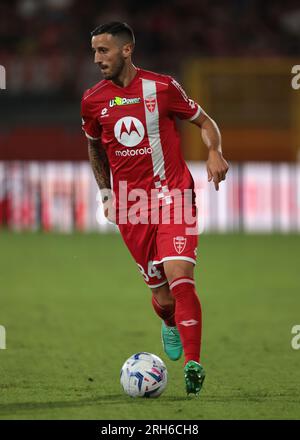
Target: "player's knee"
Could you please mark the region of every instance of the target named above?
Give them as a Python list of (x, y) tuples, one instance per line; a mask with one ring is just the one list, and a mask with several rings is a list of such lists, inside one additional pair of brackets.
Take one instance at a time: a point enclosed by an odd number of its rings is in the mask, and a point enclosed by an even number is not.
[(158, 297), (160, 293), (160, 289), (158, 288), (152, 288), (151, 290), (153, 295), (156, 297), (157, 295)]
[(164, 285), (156, 288), (152, 288), (151, 290), (153, 295), (160, 305), (167, 305), (171, 303), (173, 303), (174, 299), (169, 289), (168, 283)]

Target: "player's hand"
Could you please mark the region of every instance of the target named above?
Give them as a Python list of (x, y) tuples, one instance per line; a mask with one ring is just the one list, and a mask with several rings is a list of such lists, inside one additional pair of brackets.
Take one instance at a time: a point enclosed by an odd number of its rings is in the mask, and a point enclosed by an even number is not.
[(108, 199), (102, 202), (103, 204), (104, 215), (108, 221), (114, 224), (116, 224), (116, 211), (114, 202), (112, 198), (108, 198)]
[(226, 176), (227, 171), (228, 173), (229, 166), (227, 162), (222, 155), (222, 153), (218, 151), (214, 150), (210, 150), (209, 153), (208, 159), (206, 165), (207, 166), (208, 180), (209, 182), (213, 180), (215, 187), (216, 191), (220, 190), (219, 189), (219, 183), (224, 180), (225, 180)]

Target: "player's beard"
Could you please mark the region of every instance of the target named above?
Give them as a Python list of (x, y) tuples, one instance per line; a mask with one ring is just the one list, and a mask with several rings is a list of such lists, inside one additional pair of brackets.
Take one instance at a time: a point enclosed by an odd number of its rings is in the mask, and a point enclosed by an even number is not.
[(107, 80), (114, 80), (118, 78), (124, 68), (125, 64), (125, 60), (120, 56), (117, 60), (113, 67), (112, 69), (111, 67), (111, 72), (102, 72), (103, 77)]

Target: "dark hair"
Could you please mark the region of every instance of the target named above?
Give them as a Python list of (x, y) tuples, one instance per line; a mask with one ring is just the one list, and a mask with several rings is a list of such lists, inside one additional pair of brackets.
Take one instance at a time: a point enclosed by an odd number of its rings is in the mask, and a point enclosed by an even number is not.
[(110, 23), (103, 24), (95, 28), (91, 33), (91, 37), (98, 35), (106, 33), (108, 33), (114, 36), (117, 36), (122, 37), (127, 40), (128, 40), (134, 44), (135, 44), (135, 38), (134, 33), (132, 29), (127, 23), (117, 22), (108, 22)]

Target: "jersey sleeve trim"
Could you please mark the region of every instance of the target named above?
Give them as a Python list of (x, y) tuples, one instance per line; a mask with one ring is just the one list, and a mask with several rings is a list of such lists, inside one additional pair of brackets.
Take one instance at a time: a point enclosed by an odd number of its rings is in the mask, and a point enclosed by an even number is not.
[(91, 140), (98, 140), (101, 138), (99, 137), (96, 138), (91, 136), (83, 129), (84, 132), (87, 138)]
[(202, 109), (201, 108), (199, 104), (197, 104), (198, 107), (196, 113), (190, 118), (187, 120), (191, 121), (195, 120), (200, 114)]

